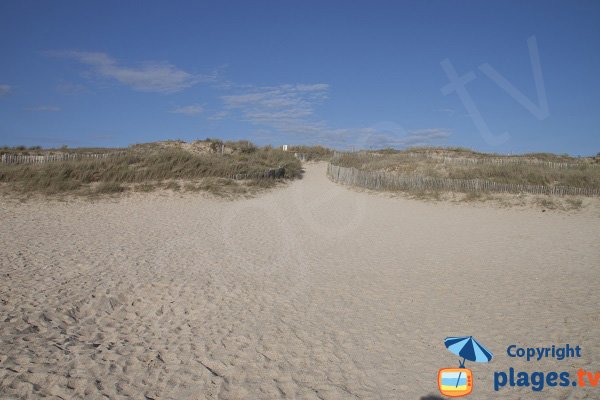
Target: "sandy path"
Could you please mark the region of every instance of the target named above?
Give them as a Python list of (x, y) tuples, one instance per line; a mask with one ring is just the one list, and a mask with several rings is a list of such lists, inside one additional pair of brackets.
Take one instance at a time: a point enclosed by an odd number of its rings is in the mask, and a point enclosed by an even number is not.
[[(0, 204), (0, 398), (34, 398), (239, 399), (437, 399), (437, 369), (457, 366), (457, 359), (442, 346), (445, 336), (473, 335), (497, 355), (492, 364), (468, 364), (474, 372), (477, 398), (541, 398), (528, 388), (492, 392), (493, 370), (576, 371), (579, 367), (600, 369), (600, 326), (597, 309), (600, 302), (600, 216), (595, 209), (573, 214), (417, 202), (352, 191), (327, 181), (323, 165), (308, 165), (305, 179), (250, 200), (225, 201), (193, 196), (148, 195), (96, 202)], [(533, 346), (567, 343), (583, 347), (582, 359), (533, 363), (507, 358), (505, 351), (510, 343)], [(595, 398), (600, 388), (549, 388), (543, 398)]]

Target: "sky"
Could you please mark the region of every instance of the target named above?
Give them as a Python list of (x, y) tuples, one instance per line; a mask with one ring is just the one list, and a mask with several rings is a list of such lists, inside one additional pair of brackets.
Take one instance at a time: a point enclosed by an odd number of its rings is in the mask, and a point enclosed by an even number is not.
[(547, 152), (590, 155), (600, 152), (600, 2), (596, 1), (209, 1), (55, 1), (3, 0), (0, 4), (0, 145), (85, 146), (115, 147), (157, 140), (219, 138), (227, 140), (248, 139), (260, 145), (317, 144), (343, 149), (424, 146), (460, 146), (488, 152), (504, 153)]

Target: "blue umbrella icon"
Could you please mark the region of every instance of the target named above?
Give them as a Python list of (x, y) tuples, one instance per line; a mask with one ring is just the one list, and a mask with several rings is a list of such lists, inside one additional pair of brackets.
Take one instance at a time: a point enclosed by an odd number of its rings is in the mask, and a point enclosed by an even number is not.
[[(493, 358), (493, 354), (471, 336), (466, 336), (464, 337), (449, 337), (444, 340), (444, 343), (448, 350), (457, 355), (464, 359), (460, 362), (460, 368), (464, 368), (465, 360), (476, 362), (488, 362)], [(457, 381), (457, 387), (461, 374), (460, 372)]]

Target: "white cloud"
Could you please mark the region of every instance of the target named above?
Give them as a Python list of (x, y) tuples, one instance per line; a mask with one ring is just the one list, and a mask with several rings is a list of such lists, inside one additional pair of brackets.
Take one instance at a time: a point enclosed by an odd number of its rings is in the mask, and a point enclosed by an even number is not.
[(289, 84), (261, 87), (251, 86), (240, 89), (240, 93), (222, 96), (226, 111), (233, 114), (237, 113), (243, 119), (255, 125), (273, 130), (273, 140), (279, 133), (294, 136), (304, 143), (317, 143), (339, 148), (374, 148), (418, 146), (434, 144), (450, 136), (449, 131), (442, 129), (424, 129), (409, 131), (403, 130), (398, 124), (385, 122), (369, 127), (345, 128), (335, 128), (316, 116), (316, 107), (328, 98), (330, 85), (323, 83), (315, 84)]
[(286, 85), (259, 87), (251, 87), (242, 93), (232, 95), (222, 96), (226, 109), (239, 111), (244, 119), (254, 124), (264, 125), (278, 129), (287, 129), (291, 125), (303, 125), (307, 123), (306, 118), (313, 116), (315, 106), (327, 98), (329, 85), (325, 84), (284, 84)]
[(450, 116), (454, 116), (456, 114), (456, 110), (452, 108), (440, 108), (432, 110), (434, 111), (434, 112), (446, 114)]
[(201, 113), (204, 112), (204, 108), (200, 105), (187, 105), (189, 106), (185, 106), (177, 108), (169, 112), (173, 113), (189, 115), (196, 115)]
[(329, 84), (321, 83), (317, 83), (319, 84), (299, 84), (295, 85), (296, 90), (297, 90), (301, 92), (327, 92), (329, 89)]
[(221, 120), (228, 116), (228, 113), (225, 111), (220, 111), (208, 116), (209, 121), (210, 120), (214, 120), (216, 121)]
[(25, 109), (29, 111), (49, 112), (56, 112), (61, 111), (61, 108), (56, 106), (48, 105), (38, 105), (40, 106), (29, 107)]
[(440, 128), (432, 128), (428, 129), (422, 129), (410, 131), (408, 135), (402, 139), (407, 144), (411, 145), (415, 143), (431, 143), (435, 141), (448, 138), (451, 134), (448, 130)]
[(10, 93), (11, 89), (11, 86), (4, 84), (0, 84), (0, 96), (6, 95), (6, 94)]
[(178, 92), (191, 87), (201, 82), (211, 81), (214, 77), (201, 75), (195, 75), (178, 68), (167, 62), (144, 62), (137, 66), (124, 66), (120, 64), (114, 59), (105, 53), (97, 52), (63, 51), (57, 52), (56, 51), (46, 52), (47, 55), (68, 58), (76, 60), (81, 63), (90, 67), (93, 72), (101, 76), (115, 80), (136, 90), (144, 92), (171, 93)]
[(87, 88), (83, 85), (67, 81), (63, 81), (56, 86), (56, 90), (61, 94), (68, 95), (76, 95), (88, 92)]
[(368, 140), (366, 143), (368, 148), (384, 148), (388, 147), (395, 148), (399, 148), (421, 146), (427, 146), (437, 144), (451, 136), (451, 134), (448, 130), (439, 128), (432, 128), (430, 129), (422, 129), (405, 132), (403, 130), (399, 131), (391, 131), (372, 129), (370, 134), (368, 136)]

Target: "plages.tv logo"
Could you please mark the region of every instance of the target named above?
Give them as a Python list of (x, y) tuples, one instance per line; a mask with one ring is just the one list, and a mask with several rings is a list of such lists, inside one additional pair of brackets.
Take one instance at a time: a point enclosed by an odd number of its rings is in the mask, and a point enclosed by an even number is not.
[(449, 337), (444, 340), (444, 344), (448, 350), (462, 358), (458, 368), (443, 368), (438, 371), (438, 387), (442, 395), (450, 397), (459, 397), (469, 395), (473, 389), (473, 375), (471, 370), (465, 367), (465, 361), (480, 362), (488, 362), (492, 360), (493, 354), (471, 336), (465, 336), (461, 337)]

